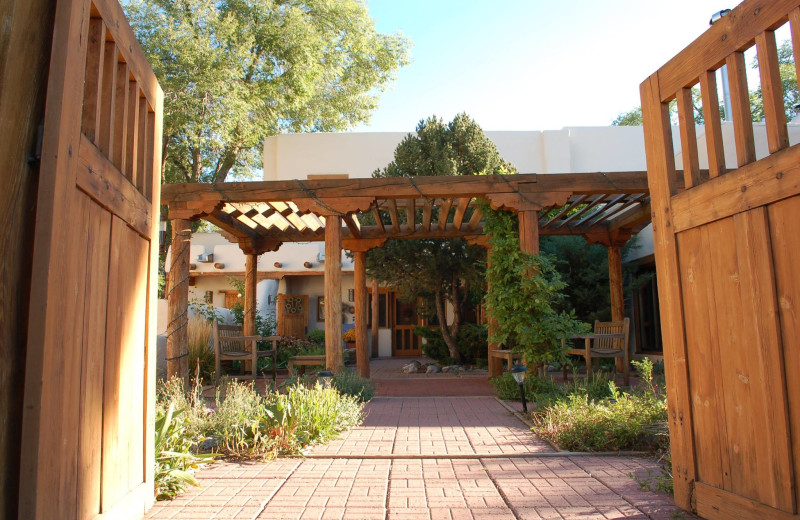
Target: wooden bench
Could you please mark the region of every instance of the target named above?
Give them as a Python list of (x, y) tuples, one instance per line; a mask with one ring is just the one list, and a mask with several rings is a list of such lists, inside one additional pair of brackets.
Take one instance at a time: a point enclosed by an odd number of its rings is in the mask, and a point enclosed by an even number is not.
[[(580, 339), (584, 340), (584, 348), (568, 348), (566, 340), (562, 340), (562, 346), (565, 354), (583, 356), (586, 362), (587, 380), (591, 380), (593, 373), (592, 361), (602, 357), (623, 358), (623, 373), (624, 385), (629, 385), (629, 317), (619, 321), (605, 322), (595, 321), (594, 328), (594, 333), (569, 336), (569, 340)], [(567, 368), (565, 363), (563, 370), (564, 381), (567, 377)]]
[(514, 361), (518, 361), (522, 359), (522, 354), (518, 352), (514, 352), (510, 350), (504, 349), (498, 349), (496, 350), (490, 350), (489, 353), (490, 357), (505, 359), (507, 362), (508, 369), (510, 372), (514, 364)]
[[(283, 338), (279, 336), (244, 336), (242, 326), (218, 324), (215, 320), (212, 324), (215, 355), (216, 378), (218, 382), (221, 374), (221, 362), (227, 360), (250, 361), (252, 368), (252, 376), (255, 381), (257, 374), (257, 359), (269, 356), (272, 360), (272, 373), (273, 383), (276, 383), (277, 369), (277, 357), (278, 341)], [(256, 345), (257, 341), (272, 341), (272, 350), (258, 350)]]
[[(288, 367), (288, 371), (291, 376), (296, 366), (302, 367), (302, 374), (305, 374), (305, 366), (318, 366), (325, 367), (326, 361), (326, 357), (323, 353), (319, 355), (303, 355), (293, 356), (289, 358)], [(347, 348), (343, 350), (345, 356), (349, 355), (355, 352), (355, 348)]]

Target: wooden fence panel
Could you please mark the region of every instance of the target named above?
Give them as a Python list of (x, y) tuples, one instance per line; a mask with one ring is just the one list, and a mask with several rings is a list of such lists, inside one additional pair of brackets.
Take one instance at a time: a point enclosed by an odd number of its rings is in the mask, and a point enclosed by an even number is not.
[(19, 518), (32, 519), (140, 518), (153, 499), (155, 312), (160, 165), (162, 93), (116, 0), (62, 0), (57, 3), (39, 188), (26, 375)]
[[(675, 502), (708, 518), (798, 518), (800, 453), (800, 285), (796, 275), (800, 267), (800, 166), (800, 145), (788, 146), (783, 102), (777, 71), (774, 30), (788, 20), (800, 21), (799, 0), (747, 0), (641, 85), (657, 269), (669, 399), (670, 429), (675, 469)], [(732, 87), (734, 143), (722, 143), (718, 112), (705, 110), (710, 172), (708, 179), (693, 175), (694, 163), (688, 160), (685, 190), (678, 189), (668, 102), (678, 98), (683, 149), (693, 147), (694, 131), (686, 101), (687, 87), (700, 82), (704, 108), (717, 107), (715, 74), (721, 65), (727, 64)], [(765, 103), (766, 127), (770, 155), (757, 161), (745, 74), (744, 51), (757, 44)], [(726, 171), (723, 160), (723, 146), (735, 145), (738, 169)]]

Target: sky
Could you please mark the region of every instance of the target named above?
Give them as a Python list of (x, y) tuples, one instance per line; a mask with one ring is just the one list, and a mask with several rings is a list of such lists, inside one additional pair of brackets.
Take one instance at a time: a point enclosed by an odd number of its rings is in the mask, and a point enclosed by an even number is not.
[(367, 5), (380, 33), (401, 32), (411, 40), (411, 63), (398, 72), (394, 83), (383, 93), (369, 124), (359, 125), (354, 131), (413, 131), (419, 121), (434, 114), (448, 121), (459, 112), (466, 112), (486, 130), (547, 130), (573, 126), (608, 126), (618, 114), (639, 106), (639, 84), (708, 28), (712, 13), (737, 5), (717, 0), (367, 0)]

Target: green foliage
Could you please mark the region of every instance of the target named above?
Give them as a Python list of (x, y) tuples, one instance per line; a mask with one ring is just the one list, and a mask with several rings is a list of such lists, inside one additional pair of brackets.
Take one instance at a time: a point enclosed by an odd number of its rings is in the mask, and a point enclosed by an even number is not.
[(307, 339), (289, 338), (284, 338), (278, 342), (277, 364), (279, 368), (286, 368), (290, 357), (301, 355), (319, 355), (324, 354), (324, 345)]
[[(554, 403), (567, 400), (570, 396), (580, 396), (595, 400), (605, 399), (611, 396), (611, 391), (609, 387), (609, 378), (598, 375), (587, 383), (585, 380), (577, 379), (568, 384), (557, 384), (549, 378), (542, 378), (528, 374), (524, 381), (524, 387), (526, 399), (534, 408), (541, 410)], [(489, 380), (498, 396), (504, 400), (515, 401), (520, 399), (519, 385), (510, 373), (505, 373), (500, 376)]]
[[(794, 63), (792, 45), (790, 40), (785, 40), (778, 48), (779, 75), (781, 79), (785, 112), (787, 120), (790, 120), (797, 115), (797, 111), (794, 107), (800, 102), (800, 96)], [(756, 90), (750, 92), (750, 100), (752, 121), (763, 121), (765, 117), (763, 102), (763, 95), (761, 85)], [(752, 68), (758, 69), (758, 61), (756, 56), (752, 63)]]
[(324, 347), (325, 343), (325, 334), (324, 330), (320, 329), (315, 329), (306, 334), (306, 338), (307, 340), (316, 344), (320, 346)]
[(520, 250), (516, 215), (505, 211), (494, 211), (486, 205), (485, 232), (490, 235), (489, 243), (492, 250), (492, 259), (487, 272), (487, 281), (491, 289), (486, 296), (486, 310), (490, 322), (494, 322), (495, 326), (490, 332), (489, 341), (523, 352), (529, 365), (561, 359), (560, 339), (571, 334), (587, 330), (587, 326), (576, 319), (573, 312), (558, 311), (565, 285), (550, 261), (545, 256), (529, 254)]
[(223, 182), (231, 171), (243, 175), (260, 166), (259, 147), (267, 136), (283, 132), (340, 131), (366, 121), (377, 105), (378, 93), (384, 89), (398, 68), (407, 63), (409, 42), (400, 35), (378, 34), (363, 2), (356, 0), (288, 0), (280, 2), (253, 0), (132, 0), (126, 4), (126, 13), (165, 94), (164, 117), (165, 181), (170, 182)]
[[(371, 380), (363, 378), (355, 371), (345, 367), (341, 372), (335, 374), (331, 380), (330, 385), (344, 395), (354, 397), (360, 402), (364, 403), (369, 401), (374, 395), (375, 387)], [(303, 375), (291, 376), (286, 380), (282, 386), (291, 387), (299, 384), (310, 387), (315, 385), (319, 380), (316, 375), (306, 374)]]
[(621, 113), (610, 123), (614, 126), (642, 126), (642, 111), (641, 107), (637, 107), (627, 112)]
[[(456, 338), (461, 364), (476, 364), (477, 360), (481, 358), (485, 359), (488, 348), (488, 332), (486, 327), (474, 324), (465, 324), (458, 332)], [(422, 345), (422, 350), (425, 356), (446, 365), (454, 364), (455, 360), (450, 356), (448, 348), (444, 341), (439, 328), (415, 327), (414, 334), (426, 339), (426, 343)]]
[(669, 439), (657, 433), (667, 421), (666, 399), (652, 380), (652, 362), (648, 359), (635, 364), (640, 373), (641, 387), (630, 393), (620, 392), (612, 381), (608, 383), (609, 396), (605, 397), (592, 396), (589, 392), (569, 392), (566, 397), (555, 400), (532, 415), (535, 426), (535, 432), (565, 450), (575, 451), (660, 450)]

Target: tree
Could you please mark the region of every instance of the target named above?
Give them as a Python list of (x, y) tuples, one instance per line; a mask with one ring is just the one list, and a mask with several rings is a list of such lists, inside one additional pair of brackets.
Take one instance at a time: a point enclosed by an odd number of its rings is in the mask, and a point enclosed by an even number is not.
[[(470, 293), (481, 288), (485, 269), (485, 252), (482, 248), (468, 245), (461, 239), (443, 240), (412, 240), (387, 242), (383, 248), (370, 251), (367, 256), (367, 270), (370, 276), (399, 291), (404, 298), (414, 300), (419, 297), (432, 298), (443, 338), (453, 359), (460, 360), (455, 338), (462, 323), (464, 308)], [(448, 124), (434, 116), (418, 123), (416, 134), (408, 134), (396, 148), (393, 161), (384, 168), (375, 171), (372, 177), (399, 177), (468, 175), (509, 172), (510, 168), (500, 157), (494, 145), (484, 134), (480, 126), (465, 114), (459, 114)], [(446, 317), (446, 302), (450, 303), (454, 311), (453, 322), (448, 323)]]
[(400, 35), (378, 34), (363, 2), (356, 0), (132, 0), (125, 10), (165, 93), (162, 182), (223, 182), (233, 172), (245, 175), (260, 167), (260, 147), (266, 137), (284, 131), (338, 131), (366, 121), (395, 70), (407, 62), (408, 41)]

